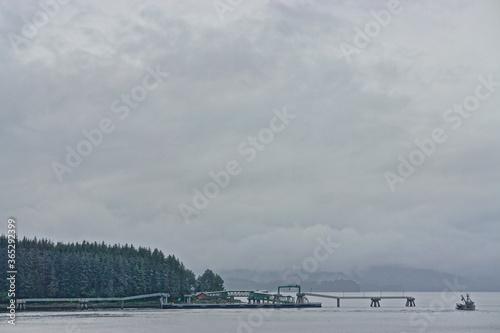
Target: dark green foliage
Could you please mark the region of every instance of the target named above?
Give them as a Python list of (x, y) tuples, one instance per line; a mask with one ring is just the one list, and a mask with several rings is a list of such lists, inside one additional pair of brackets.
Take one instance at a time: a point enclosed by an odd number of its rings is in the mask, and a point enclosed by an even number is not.
[(215, 273), (209, 269), (207, 269), (196, 281), (196, 291), (220, 291), (224, 290), (224, 285), (223, 287), (224, 282), (222, 278), (217, 274), (213, 274)]
[[(131, 245), (107, 245), (103, 243), (91, 243), (87, 242), (66, 244), (60, 242), (55, 244), (51, 241), (44, 239), (39, 240), (23, 238), (16, 243), (16, 268), (18, 272), (16, 283), (16, 298), (63, 297), (119, 297), (160, 292), (168, 292), (174, 299), (182, 298), (184, 294), (191, 294), (197, 286), (202, 285), (208, 288), (203, 290), (223, 290), (223, 281), (219, 276), (208, 270), (197, 279), (192, 271), (185, 268), (182, 262), (173, 255), (165, 256), (159, 249), (135, 248)], [(0, 263), (2, 272), (7, 272), (7, 247), (8, 241), (6, 235), (0, 235)], [(7, 302), (8, 281), (4, 278), (0, 284), (0, 302)]]

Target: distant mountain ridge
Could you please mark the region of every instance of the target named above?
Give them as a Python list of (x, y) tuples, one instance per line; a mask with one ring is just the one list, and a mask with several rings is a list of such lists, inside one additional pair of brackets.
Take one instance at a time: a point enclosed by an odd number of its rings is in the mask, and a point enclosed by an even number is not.
[(224, 276), (225, 285), (227, 290), (240, 290), (251, 289), (270, 290), (268, 291), (276, 290), (278, 286), (288, 284), (294, 284), (299, 283), (303, 290), (326, 291), (348, 291), (353, 292), (360, 291), (360, 285), (351, 279), (346, 274), (339, 272), (316, 272), (312, 274), (307, 274), (307, 279), (300, 279), (301, 274), (286, 273), (274, 271), (261, 271), (261, 272), (249, 270), (233, 270), (231, 271), (223, 271), (220, 276)]
[(261, 289), (266, 290), (275, 290), (279, 285), (299, 283), (304, 290), (341, 292), (372, 291), (439, 291), (455, 289), (460, 292), (475, 291), (500, 291), (500, 283), (497, 279), (479, 278), (472, 279), (432, 270), (411, 268), (396, 266), (376, 266), (371, 268), (350, 273), (320, 271), (309, 274), (295, 274), (276, 271), (231, 270), (221, 272), (227, 290)]

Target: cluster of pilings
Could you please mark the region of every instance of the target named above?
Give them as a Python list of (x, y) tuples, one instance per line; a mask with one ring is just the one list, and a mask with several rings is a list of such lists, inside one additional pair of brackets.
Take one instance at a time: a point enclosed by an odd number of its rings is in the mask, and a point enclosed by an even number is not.
[(414, 307), (415, 305), (415, 298), (413, 297), (408, 297), (407, 299), (406, 306), (409, 307)]
[(17, 301), (16, 299), (16, 309), (19, 310), (25, 310), (26, 308), (26, 301), (18, 299)]
[(264, 303), (264, 300), (256, 299), (248, 299), (248, 304), (261, 304), (261, 302)]
[(380, 302), (381, 298), (379, 298), (373, 297), (372, 299), (371, 297), (371, 302), (370, 307), (380, 307)]
[(309, 301), (305, 295), (306, 294), (301, 293), (297, 293), (297, 297), (296, 302), (298, 304), (309, 303)]
[(86, 300), (79, 300), (78, 302), (77, 309), (81, 310), (86, 309), (88, 309), (88, 301)]

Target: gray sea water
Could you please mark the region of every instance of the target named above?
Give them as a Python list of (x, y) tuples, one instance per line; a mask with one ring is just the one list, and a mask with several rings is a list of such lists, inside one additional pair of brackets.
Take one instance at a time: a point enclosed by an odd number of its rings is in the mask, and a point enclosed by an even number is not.
[[(406, 293), (406, 296), (416, 297), (416, 308), (404, 307), (405, 300), (381, 300), (381, 308), (370, 308), (370, 300), (343, 300), (340, 308), (336, 308), (336, 300), (332, 299), (309, 297), (310, 301), (319, 301), (323, 303), (323, 308), (266, 310), (246, 309), (213, 309), (181, 310), (141, 309), (107, 310), (93, 310), (58, 312), (34, 312), (29, 311), (18, 313), (15, 326), (8, 325), (6, 316), (0, 328), (0, 332), (50, 333), (59, 332), (69, 333), (98, 332), (226, 332), (230, 333), (285, 332), (382, 332), (387, 333), (420, 332), (472, 332), (476, 333), (489, 332), (500, 333), (500, 293), (471, 293), (471, 297), (475, 302), (477, 307), (476, 311), (458, 311), (454, 309), (455, 303), (460, 301), (460, 296), (453, 293)], [(348, 296), (361, 295), (357, 293), (345, 294)], [(379, 292), (365, 295), (379, 296)], [(338, 293), (325, 293), (338, 296)], [(387, 292), (382, 295), (396, 294)]]

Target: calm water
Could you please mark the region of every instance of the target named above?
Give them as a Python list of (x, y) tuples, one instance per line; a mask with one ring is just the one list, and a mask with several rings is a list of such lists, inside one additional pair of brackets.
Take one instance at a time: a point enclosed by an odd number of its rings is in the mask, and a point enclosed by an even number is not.
[[(322, 301), (323, 308), (266, 310), (244, 309), (176, 310), (167, 310), (153, 309), (143, 310), (127, 309), (123, 310), (55, 312), (29, 312), (19, 313), (14, 328), (5, 322), (0, 327), (0, 332), (12, 331), (45, 333), (62, 332), (68, 333), (91, 332), (263, 332), (380, 332), (388, 333), (417, 332), (500, 332), (500, 293), (472, 293), (471, 298), (476, 302), (477, 310), (470, 312), (454, 310), (454, 303), (459, 301), (459, 296), (449, 293), (405, 293), (416, 298), (416, 308), (408, 308), (404, 306), (406, 300), (381, 300), (381, 308), (369, 308), (370, 300), (343, 300), (340, 308), (336, 308), (336, 301), (332, 299), (321, 299), (309, 297), (310, 301)], [(383, 293), (387, 295), (395, 293)], [(374, 293), (369, 295), (378, 296)]]

